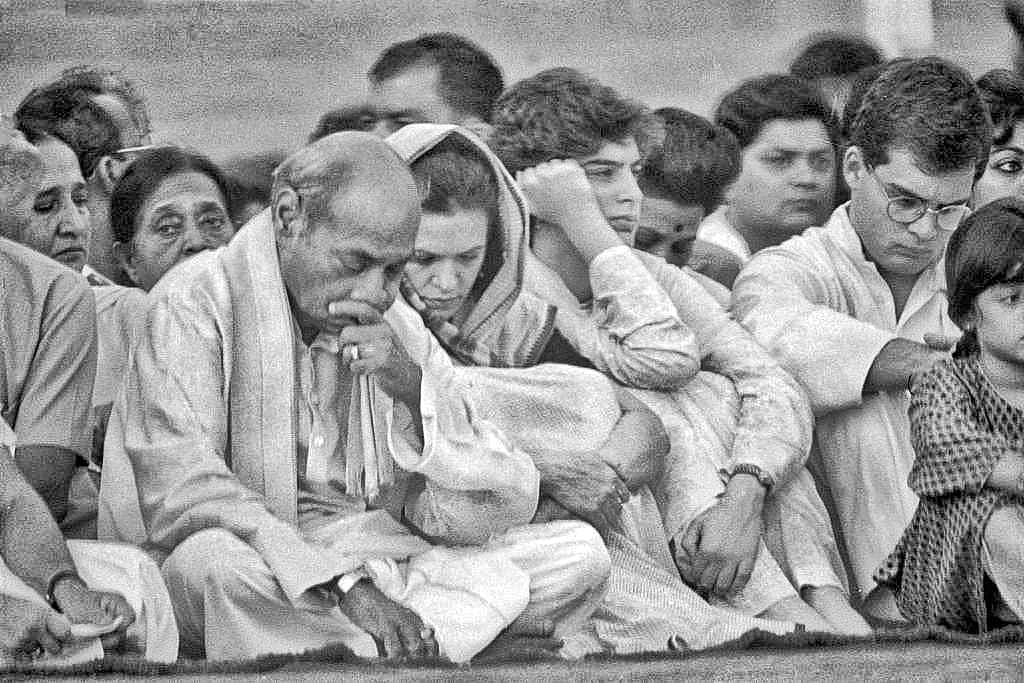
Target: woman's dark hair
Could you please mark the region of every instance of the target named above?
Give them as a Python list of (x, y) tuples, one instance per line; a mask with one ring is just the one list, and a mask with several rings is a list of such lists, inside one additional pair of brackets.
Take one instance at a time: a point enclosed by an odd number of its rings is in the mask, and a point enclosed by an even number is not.
[(1024, 282), (1024, 201), (1014, 197), (1000, 198), (985, 205), (970, 215), (952, 235), (946, 250), (946, 272), (950, 318), (965, 331), (954, 356), (961, 357), (978, 352), (977, 336), (973, 326), (969, 324), (976, 297), (986, 289), (997, 284)]
[(112, 231), (116, 240), (124, 244), (130, 244), (135, 236), (137, 216), (143, 204), (164, 180), (176, 174), (194, 172), (208, 176), (219, 189), (229, 213), (233, 210), (229, 203), (231, 187), (224, 173), (208, 158), (197, 153), (171, 146), (167, 146), (145, 151), (135, 160), (115, 186), (111, 196), (110, 217)]
[(512, 174), (556, 158), (577, 159), (595, 154), (607, 143), (617, 143), (633, 137), (639, 143), (649, 119), (646, 108), (640, 103), (624, 97), (614, 89), (574, 69), (559, 67), (546, 70), (517, 82), (503, 93), (495, 105), (492, 123), (493, 129), (487, 143)]
[(502, 263), (504, 242), (499, 217), (499, 196), (498, 185), (490, 162), (470, 143), (457, 136), (449, 136), (413, 162), (410, 167), (421, 196), (422, 212), (450, 215), (460, 210), (480, 209), (487, 215), (488, 229), (484, 260), (473, 290), (474, 295), (482, 292), (491, 281)]
[(976, 84), (989, 113), (993, 126), (993, 142), (998, 145), (1006, 143), (1013, 135), (1014, 126), (1024, 119), (1024, 79), (1012, 72), (1004, 69), (995, 69), (986, 73), (977, 80)]

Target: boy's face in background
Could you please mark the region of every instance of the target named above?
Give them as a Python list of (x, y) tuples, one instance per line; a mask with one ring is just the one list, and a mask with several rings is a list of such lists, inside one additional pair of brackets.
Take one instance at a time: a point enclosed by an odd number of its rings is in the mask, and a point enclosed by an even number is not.
[(777, 120), (767, 123), (753, 142), (743, 150), (740, 175), (727, 192), (727, 201), (737, 222), (749, 229), (771, 233), (773, 242), (781, 242), (811, 226), (823, 224), (831, 212), (835, 177), (835, 153), (824, 125), (817, 119)]
[(673, 246), (682, 243), (692, 242), (696, 237), (698, 227), (705, 214), (702, 206), (698, 204), (685, 204), (657, 196), (647, 195), (643, 197), (639, 226), (633, 243), (636, 248), (672, 261)]

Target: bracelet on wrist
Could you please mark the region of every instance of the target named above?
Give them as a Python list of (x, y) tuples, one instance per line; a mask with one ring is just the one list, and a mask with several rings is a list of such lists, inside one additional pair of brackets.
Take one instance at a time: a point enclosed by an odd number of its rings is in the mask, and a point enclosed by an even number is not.
[(45, 598), (48, 605), (58, 612), (62, 612), (55, 595), (55, 591), (59, 583), (66, 579), (74, 579), (80, 582), (82, 581), (76, 570), (70, 569), (64, 569), (55, 573), (50, 579), (48, 583)]

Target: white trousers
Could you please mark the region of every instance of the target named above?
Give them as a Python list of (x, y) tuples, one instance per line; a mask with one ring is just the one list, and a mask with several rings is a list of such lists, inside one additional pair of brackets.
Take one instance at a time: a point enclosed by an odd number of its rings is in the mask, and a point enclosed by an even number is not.
[[(610, 569), (607, 551), (594, 528), (581, 522), (561, 521), (515, 528), (476, 548), (437, 548), (389, 569), (376, 560), (367, 564), (376, 585), (390, 597), (418, 614), (434, 631), (443, 655), (454, 661), (468, 661), (510, 623), (523, 626), (552, 622), (556, 637), (564, 638), (583, 626), (602, 599)], [(179, 624), (183, 654), (218, 660), (250, 658), (269, 653), (296, 653), (341, 642), (363, 658), (379, 656), (374, 640), (345, 616), (332, 599), (308, 600), (300, 607), (288, 600), (264, 559), (254, 549), (223, 529), (208, 529), (189, 537), (164, 561), (163, 572)]]

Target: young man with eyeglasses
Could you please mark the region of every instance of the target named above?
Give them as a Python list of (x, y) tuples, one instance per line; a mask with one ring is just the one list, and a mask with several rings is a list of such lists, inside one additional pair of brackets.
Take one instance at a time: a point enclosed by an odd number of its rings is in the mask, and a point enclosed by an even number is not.
[(918, 502), (906, 482), (914, 457), (907, 414), (909, 390), (917, 375), (945, 357), (960, 332), (947, 316), (946, 286), (940, 262), (949, 236), (967, 214), (972, 187), (987, 162), (991, 133), (980, 97), (967, 72), (939, 58), (931, 57), (891, 64), (870, 87), (854, 120), (841, 168), (851, 191), (851, 200), (837, 209), (826, 224), (753, 256), (733, 286), (733, 309), (738, 318), (806, 388), (816, 415), (815, 444), (810, 461), (818, 468), (819, 482), (832, 499), (834, 523), (844, 545), (855, 594), (864, 599), (863, 611), (879, 616), (899, 616), (884, 589), (876, 589), (872, 574), (898, 540)]

